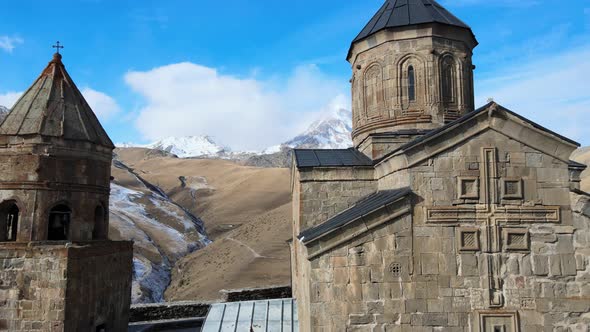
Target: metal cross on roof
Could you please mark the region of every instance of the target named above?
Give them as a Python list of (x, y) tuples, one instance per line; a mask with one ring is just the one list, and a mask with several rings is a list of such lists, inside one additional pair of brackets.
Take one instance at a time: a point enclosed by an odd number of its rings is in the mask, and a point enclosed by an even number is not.
[(60, 54), (60, 49), (63, 49), (64, 47), (65, 46), (61, 46), (59, 40), (58, 42), (57, 40), (56, 45), (52, 45), (52, 48), (56, 48), (56, 53), (59, 54)]

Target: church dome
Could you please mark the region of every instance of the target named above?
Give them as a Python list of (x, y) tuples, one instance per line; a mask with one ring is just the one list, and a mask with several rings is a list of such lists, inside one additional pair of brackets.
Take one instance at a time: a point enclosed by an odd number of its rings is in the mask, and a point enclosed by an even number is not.
[(0, 136), (26, 136), (37, 135), (75, 141), (85, 141), (112, 149), (114, 145), (101, 125), (96, 116), (67, 72), (62, 62), (62, 55), (57, 52), (38, 78), (16, 103), (0, 126)]
[[(354, 44), (371, 36), (382, 30), (422, 24), (437, 23), (467, 29), (471, 31), (470, 27), (434, 0), (387, 0), (379, 10), (361, 31), (357, 37), (351, 42)], [(350, 57), (350, 50), (348, 56)]]

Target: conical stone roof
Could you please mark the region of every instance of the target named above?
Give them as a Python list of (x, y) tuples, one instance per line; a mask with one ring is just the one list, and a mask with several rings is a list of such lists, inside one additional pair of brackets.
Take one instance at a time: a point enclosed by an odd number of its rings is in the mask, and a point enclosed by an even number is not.
[(13, 136), (22, 136), (37, 135), (61, 138), (66, 140), (85, 141), (111, 148), (115, 147), (94, 113), (68, 74), (61, 60), (62, 56), (57, 52), (38, 78), (16, 103), (6, 118), (0, 126), (0, 135)]

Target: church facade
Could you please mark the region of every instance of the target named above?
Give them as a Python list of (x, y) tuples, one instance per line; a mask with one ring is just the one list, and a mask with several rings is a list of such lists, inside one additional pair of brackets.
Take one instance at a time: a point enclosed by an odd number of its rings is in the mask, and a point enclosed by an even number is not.
[(61, 55), (57, 52), (38, 78), (17, 102), (0, 126), (0, 259), (0, 330), (19, 331), (127, 331), (131, 293), (132, 263), (132, 241), (108, 241), (109, 217), (110, 168), (114, 146), (91, 109), (65, 69)]
[(297, 303), (301, 331), (467, 331), (494, 332), (533, 331), (587, 331), (590, 327), (590, 196), (580, 190), (580, 174), (586, 167), (568, 159), (579, 144), (545, 128), (493, 102), (474, 109), (472, 50), (478, 43), (469, 27), (433, 0), (388, 0), (352, 43), (347, 59), (352, 65), (353, 148), (342, 150), (295, 150), (292, 174), (293, 213), (292, 284)]

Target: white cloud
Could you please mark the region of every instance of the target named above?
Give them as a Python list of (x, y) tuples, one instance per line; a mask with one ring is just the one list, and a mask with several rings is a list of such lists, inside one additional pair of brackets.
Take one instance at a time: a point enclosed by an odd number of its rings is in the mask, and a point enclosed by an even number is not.
[(13, 53), (12, 52), (16, 46), (16, 45), (24, 43), (23, 39), (16, 37), (0, 36), (0, 49), (5, 51), (9, 53)]
[(260, 149), (287, 140), (305, 128), (320, 112), (324, 112), (336, 100), (349, 100), (342, 97), (347, 92), (345, 83), (327, 77), (315, 65), (298, 66), (287, 79), (276, 77), (267, 81), (221, 74), (215, 69), (187, 62), (159, 67), (145, 72), (130, 72), (124, 77), (127, 84), (145, 99), (146, 104), (140, 111), (136, 121), (136, 126), (145, 139), (154, 140), (169, 136), (210, 135), (237, 150)]
[(590, 145), (590, 139), (587, 128), (590, 128), (590, 92), (587, 81), (590, 76), (590, 47), (583, 48), (545, 58), (529, 63), (512, 63), (507, 70), (501, 71), (494, 78), (476, 81), (476, 98), (478, 106), (484, 104), (488, 97), (493, 97), (496, 102), (548, 128), (578, 141), (584, 145)]
[(6, 93), (0, 94), (0, 106), (4, 106), (10, 108), (11, 108), (18, 99), (22, 94), (22, 92), (8, 92)]
[(121, 108), (115, 100), (111, 97), (101, 92), (94, 90), (90, 88), (86, 87), (81, 91), (84, 97), (94, 112), (101, 121), (107, 121), (115, 115), (121, 112)]

